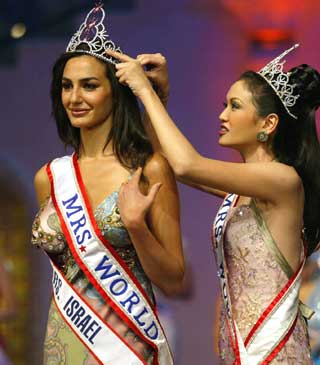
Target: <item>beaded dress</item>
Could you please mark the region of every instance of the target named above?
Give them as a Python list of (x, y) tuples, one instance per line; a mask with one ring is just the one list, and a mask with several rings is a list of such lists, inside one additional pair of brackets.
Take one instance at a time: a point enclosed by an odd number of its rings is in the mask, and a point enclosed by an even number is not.
[[(144, 358), (147, 364), (151, 364), (154, 356), (153, 349), (131, 331), (128, 327), (104, 300), (88, 280), (77, 264), (72, 256), (68, 245), (61, 229), (59, 219), (50, 196), (40, 209), (33, 224), (32, 237), (32, 243), (38, 247), (43, 249), (64, 274), (73, 287), (108, 323), (112, 325), (116, 332), (122, 335), (134, 350)], [(117, 207), (118, 191), (114, 191), (97, 208), (94, 213), (95, 220), (104, 237), (107, 239), (127, 265), (145, 290), (152, 303), (154, 303), (154, 298), (150, 282), (143, 270), (129, 236), (120, 218), (119, 211)], [(58, 311), (54, 301), (52, 300), (49, 312), (44, 348), (44, 365), (95, 365), (99, 364), (65, 322)]]
[[(246, 337), (263, 312), (293, 275), (292, 269), (278, 248), (271, 235), (261, 213), (253, 200), (248, 204), (230, 208), (225, 224), (224, 243), (225, 256), (228, 273), (229, 286), (233, 316), (243, 340)], [(299, 313), (298, 320), (291, 336), (284, 346), (277, 355), (269, 364), (274, 365), (311, 365), (312, 363), (305, 318)], [(233, 350), (229, 341), (226, 313), (223, 304), (220, 316), (220, 327), (219, 343), (220, 365), (232, 365), (235, 359)]]

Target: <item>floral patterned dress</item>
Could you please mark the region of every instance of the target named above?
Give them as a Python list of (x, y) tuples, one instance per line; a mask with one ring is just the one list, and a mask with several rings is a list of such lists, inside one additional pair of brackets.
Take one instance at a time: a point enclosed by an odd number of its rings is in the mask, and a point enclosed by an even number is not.
[[(264, 311), (287, 282), (289, 278), (293, 275), (293, 271), (274, 241), (258, 208), (252, 199), (250, 204), (231, 208), (227, 218), (224, 239), (224, 246), (226, 263), (228, 270), (229, 285), (233, 315), (243, 339), (248, 335), (253, 326)], [(299, 313), (297, 323), (293, 332), (286, 344), (269, 365), (311, 365), (312, 363), (305, 318)], [(225, 310), (222, 305), (220, 316), (220, 332), (219, 341), (220, 365), (232, 365), (235, 359), (231, 345), (229, 341), (226, 314)]]
[[(112, 325), (116, 332), (122, 335), (126, 340), (145, 360), (149, 364), (153, 363), (154, 352), (151, 347), (131, 331), (128, 327), (104, 300), (88, 280), (77, 264), (72, 256), (69, 248), (61, 229), (59, 220), (51, 199), (49, 197), (37, 215), (33, 224), (32, 235), (32, 243), (38, 247), (43, 249), (64, 274), (73, 287), (108, 323)], [(104, 200), (96, 209), (94, 216), (98, 226), (104, 236), (113, 246), (119, 255), (127, 265), (145, 290), (152, 303), (154, 303), (154, 298), (150, 281), (144, 272), (128, 234), (120, 218), (119, 211), (117, 207), (118, 191), (115, 191)], [(44, 365), (99, 365), (97, 361), (67, 325), (59, 313), (53, 300), (52, 300), (49, 313), (44, 348)]]

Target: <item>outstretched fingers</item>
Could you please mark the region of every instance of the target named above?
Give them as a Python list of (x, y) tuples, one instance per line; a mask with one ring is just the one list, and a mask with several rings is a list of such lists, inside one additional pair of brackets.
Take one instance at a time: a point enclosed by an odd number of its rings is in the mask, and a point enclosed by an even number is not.
[(144, 66), (148, 64), (155, 65), (155, 66), (162, 65), (166, 63), (166, 59), (165, 58), (162, 54), (158, 53), (154, 54), (144, 54), (138, 55), (136, 59), (139, 61), (142, 66)]
[(125, 54), (114, 51), (110, 49), (106, 49), (106, 54), (113, 57), (122, 62), (128, 62), (134, 60), (134, 59), (129, 56)]
[(118, 70), (115, 74), (118, 79), (119, 83), (126, 85), (127, 85), (125, 80), (126, 78), (125, 74), (125, 70), (121, 69), (122, 70)]

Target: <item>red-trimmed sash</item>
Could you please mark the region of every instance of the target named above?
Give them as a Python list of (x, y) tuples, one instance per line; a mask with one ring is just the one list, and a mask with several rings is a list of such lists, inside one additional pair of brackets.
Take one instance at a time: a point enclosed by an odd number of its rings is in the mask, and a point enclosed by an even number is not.
[(113, 365), (133, 364), (136, 365), (146, 365), (146, 362), (141, 359), (123, 340), (85, 300), (79, 296), (77, 292), (72, 287), (59, 269), (51, 262), (53, 270), (53, 276), (52, 283), (53, 287), (54, 301), (61, 316), (67, 324), (79, 339), (88, 349), (93, 355), (100, 365), (104, 365), (108, 364)]
[(223, 240), (227, 217), (230, 209), (232, 208), (237, 200), (236, 194), (229, 194), (226, 197), (217, 214), (213, 227), (213, 237), (214, 247), (218, 268), (218, 273), (223, 301), (227, 315), (229, 337), (231, 345), (234, 351), (235, 359), (234, 365), (267, 365), (274, 359), (290, 337), (295, 327), (298, 315), (299, 307), (299, 290), (301, 283), (301, 274), (305, 261), (306, 253), (299, 267), (294, 274), (262, 314), (253, 327), (245, 340), (242, 339), (236, 323), (233, 318), (228, 281), (228, 272), (224, 254)]
[[(79, 266), (96, 289), (129, 327), (155, 350), (154, 365), (172, 365), (173, 361), (167, 341), (157, 317), (156, 310), (142, 287), (130, 270), (111, 245), (103, 236), (97, 226), (86, 194), (75, 155), (60, 158), (53, 161), (47, 166), (47, 171), (51, 184), (51, 190), (52, 200), (60, 220), (61, 226), (73, 256)], [(114, 345), (105, 349), (109, 351), (116, 351), (119, 340), (123, 343), (121, 339), (114, 337)], [(122, 362), (128, 365), (135, 365), (145, 362), (140, 362)], [(117, 355), (122, 359), (120, 351)], [(128, 347), (129, 351), (134, 351)]]

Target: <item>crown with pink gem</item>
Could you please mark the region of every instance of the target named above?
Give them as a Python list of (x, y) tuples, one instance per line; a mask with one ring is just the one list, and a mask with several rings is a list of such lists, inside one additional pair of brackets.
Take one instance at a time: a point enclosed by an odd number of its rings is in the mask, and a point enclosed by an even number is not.
[(105, 16), (105, 12), (103, 8), (103, 4), (100, 2), (87, 14), (85, 21), (81, 25), (78, 31), (74, 34), (69, 43), (66, 52), (76, 52), (88, 54), (113, 64), (117, 64), (119, 61), (105, 53), (106, 49), (110, 49), (114, 51), (122, 53), (121, 49), (111, 40), (105, 28), (103, 23)]
[(286, 55), (299, 46), (299, 44), (295, 44), (294, 46), (284, 52), (269, 63), (258, 72), (273, 89), (277, 95), (280, 99), (282, 103), (289, 115), (296, 119), (297, 119), (297, 116), (293, 114), (290, 110), (295, 104), (300, 95), (295, 92), (295, 85), (289, 84), (290, 78), (290, 72), (287, 73), (282, 70), (286, 61), (285, 60), (281, 61)]

